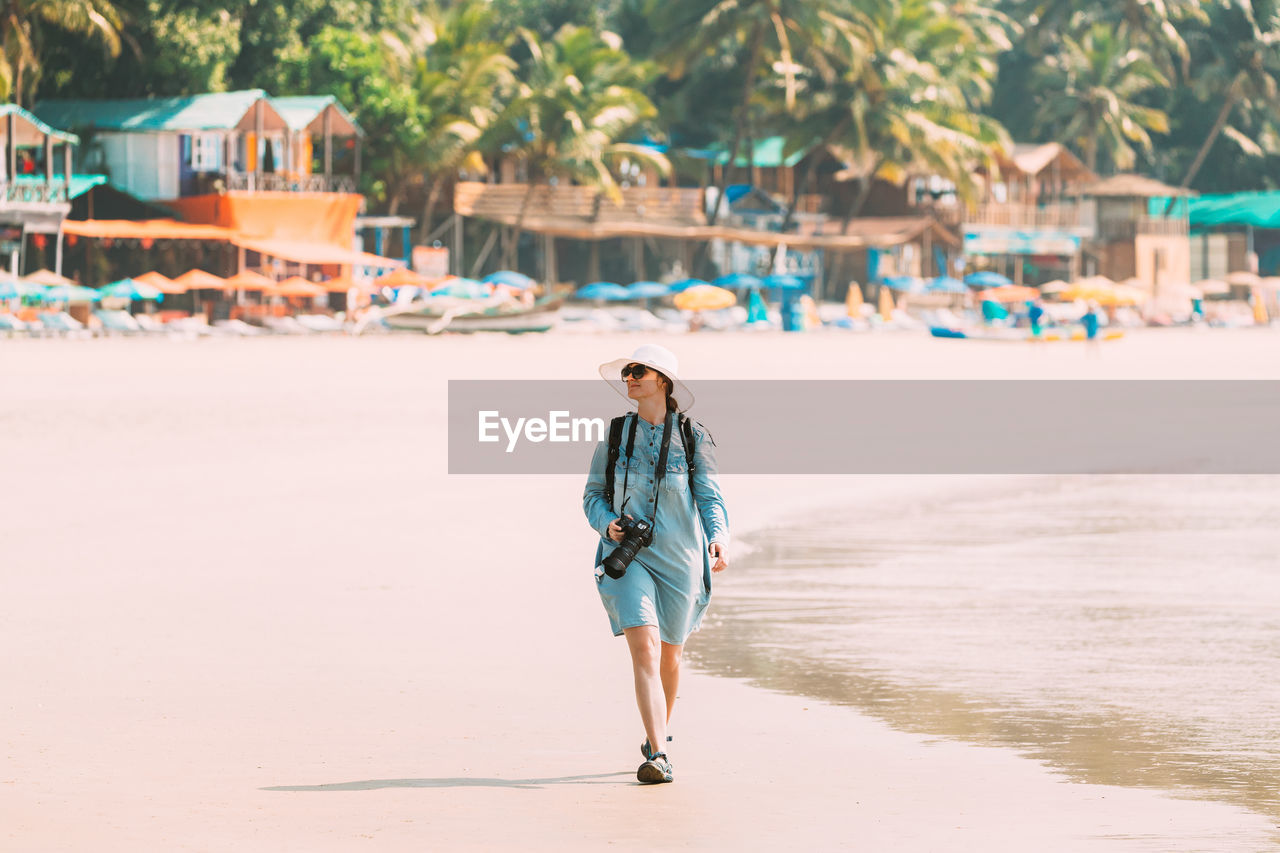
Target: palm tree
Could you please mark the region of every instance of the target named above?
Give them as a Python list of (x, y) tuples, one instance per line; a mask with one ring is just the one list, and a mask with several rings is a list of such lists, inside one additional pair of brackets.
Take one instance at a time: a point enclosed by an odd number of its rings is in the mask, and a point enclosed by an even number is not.
[[(681, 0), (663, 4), (659, 10), (666, 39), (658, 58), (666, 65), (668, 77), (679, 80), (698, 57), (711, 53), (731, 54), (742, 75), (728, 155), (729, 170), (736, 162), (741, 144), (749, 134), (752, 101), (761, 75), (767, 66), (782, 78), (785, 91), (784, 103), (787, 110), (794, 108), (799, 75), (805, 68), (798, 62), (826, 38), (837, 35), (856, 40), (860, 34), (858, 25), (868, 17), (865, 10), (879, 8), (893, 0), (868, 0), (859, 4), (848, 0)], [(717, 220), (724, 196), (722, 186), (709, 220), (713, 224)], [(810, 57), (812, 64), (825, 65), (820, 57)]]
[[(806, 110), (787, 138), (790, 151), (818, 140), (851, 166), (849, 171), (860, 183), (845, 215), (845, 226), (860, 211), (876, 178), (901, 183), (912, 174), (938, 174), (952, 181), (964, 198), (974, 195), (973, 169), (1009, 143), (1002, 126), (978, 110), (990, 94), (997, 52), (1007, 48), (1009, 21), (974, 2), (953, 4), (953, 14), (940, 20), (929, 0), (901, 0), (872, 20), (863, 40), (843, 40), (842, 49), (830, 52), (840, 60), (830, 71), (806, 75), (801, 93)], [(796, 186), (786, 223), (811, 179), (816, 158), (811, 158), (810, 167)]]
[[(1249, 136), (1227, 123), (1235, 108), (1262, 109), (1271, 115), (1280, 109), (1280, 90), (1275, 79), (1280, 72), (1280, 11), (1273, 0), (1241, 0), (1216, 4), (1210, 17), (1210, 26), (1196, 36), (1197, 46), (1213, 58), (1203, 66), (1198, 66), (1191, 88), (1200, 101), (1207, 104), (1220, 100), (1216, 118), (1181, 183), (1182, 188), (1189, 187), (1219, 136), (1225, 134), (1249, 154), (1262, 154), (1261, 148)], [(1274, 126), (1274, 121), (1268, 117), (1267, 124)]]
[(1149, 154), (1152, 149), (1150, 132), (1167, 133), (1170, 125), (1164, 111), (1143, 105), (1139, 100), (1169, 83), (1146, 53), (1129, 45), (1126, 29), (1099, 23), (1089, 26), (1079, 38), (1063, 35), (1059, 52), (1046, 57), (1045, 64), (1033, 72), (1034, 83), (1043, 93), (1034, 121), (1038, 131), (1072, 143), (1082, 152), (1089, 168), (1096, 171), (1100, 153), (1105, 152), (1111, 164), (1121, 169), (1131, 168), (1136, 159), (1135, 144)]
[(621, 201), (620, 187), (611, 168), (625, 161), (652, 166), (665, 176), (671, 169), (666, 157), (649, 148), (624, 142), (626, 135), (657, 113), (643, 89), (651, 72), (649, 65), (635, 61), (623, 51), (620, 38), (611, 33), (596, 33), (584, 27), (564, 25), (550, 41), (540, 41), (533, 32), (522, 30), (519, 34), (530, 56), (521, 68), (516, 93), (489, 138), (494, 148), (505, 142), (511, 152), (523, 156), (529, 173), (528, 186), (516, 221), (514, 238), (507, 247), (506, 266), (515, 267), (517, 246), (534, 189), (542, 182), (555, 179), (595, 187), (613, 201)]
[(506, 46), (495, 38), (498, 22), (493, 8), (482, 0), (465, 0), (443, 11), (434, 2), (421, 11), (412, 13), (387, 43), (406, 66), (417, 96), (424, 129), (423, 142), (411, 153), (424, 173), (427, 187), (420, 229), (424, 239), (433, 231), (434, 210), (445, 185), (461, 167), (483, 172), (486, 164), (478, 146), (483, 134), (498, 120), (501, 100), (513, 90), (515, 63), (506, 53)]
[(1117, 0), (1105, 3), (1082, 4), (1077, 0), (1021, 0), (1014, 4), (1019, 15), (1030, 22), (1030, 33), (1036, 42), (1056, 45), (1063, 31), (1079, 34), (1092, 24), (1106, 24), (1116, 28), (1123, 25), (1130, 33), (1136, 46), (1145, 47), (1163, 73), (1172, 77), (1176, 65), (1186, 77), (1190, 67), (1190, 52), (1183, 34), (1189, 23), (1204, 24), (1208, 19), (1201, 0)]
[(43, 28), (50, 26), (100, 40), (110, 57), (118, 55), (121, 47), (122, 15), (109, 0), (3, 0), (0, 4), (0, 97), (9, 97), (20, 106), (34, 90), (41, 72), (40, 47)]

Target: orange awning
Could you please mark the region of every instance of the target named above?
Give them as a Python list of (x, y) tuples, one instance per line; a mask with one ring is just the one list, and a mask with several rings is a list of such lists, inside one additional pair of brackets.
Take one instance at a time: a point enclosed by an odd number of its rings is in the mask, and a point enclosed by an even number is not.
[(221, 226), (188, 223), (165, 219), (136, 221), (124, 220), (64, 220), (63, 234), (94, 238), (143, 239), (166, 239), (230, 241), (237, 233)]
[(237, 246), (275, 258), (306, 264), (325, 264), (388, 268), (403, 267), (402, 261), (327, 244), (295, 241), (253, 238), (237, 235), (231, 240)]

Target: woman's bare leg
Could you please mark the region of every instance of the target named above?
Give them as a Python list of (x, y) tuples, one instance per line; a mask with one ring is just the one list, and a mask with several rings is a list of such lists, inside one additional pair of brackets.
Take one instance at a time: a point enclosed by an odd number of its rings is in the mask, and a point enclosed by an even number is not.
[(661, 644), (657, 626), (641, 626), (624, 629), (632, 659), (637, 703), (649, 743), (653, 745), (666, 744), (666, 715), (664, 711), (663, 679), (660, 674)]
[(676, 699), (682, 658), (683, 646), (670, 644), (663, 642), (661, 646), (660, 675), (666, 704), (666, 723), (669, 727), (672, 712)]

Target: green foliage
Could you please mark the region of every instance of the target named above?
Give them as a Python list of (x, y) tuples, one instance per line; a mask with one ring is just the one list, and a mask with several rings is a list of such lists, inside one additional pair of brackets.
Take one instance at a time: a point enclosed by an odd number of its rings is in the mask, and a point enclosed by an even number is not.
[(130, 97), (260, 87), (274, 93), (335, 94), (367, 129), (365, 165), (371, 197), (392, 208), (422, 194), (426, 221), (443, 183), (462, 166), (476, 172), (504, 152), (521, 154), (539, 177), (593, 183), (612, 193), (621, 161), (639, 162), (648, 150), (625, 147), (645, 133), (690, 147), (731, 147), (764, 135), (785, 134), (793, 151), (827, 139), (856, 176), (899, 178), (922, 169), (955, 178), (962, 188), (972, 165), (1009, 140), (1064, 142), (1103, 171), (1133, 168), (1204, 191), (1275, 186), (1280, 155), (1280, 12), (1271, 0), (668, 0), (8, 0), (0, 17), (0, 97)]

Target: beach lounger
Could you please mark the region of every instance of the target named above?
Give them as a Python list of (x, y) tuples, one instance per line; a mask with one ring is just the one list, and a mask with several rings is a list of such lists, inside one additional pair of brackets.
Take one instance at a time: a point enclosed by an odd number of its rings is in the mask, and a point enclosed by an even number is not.
[(249, 324), (239, 319), (232, 320), (219, 320), (214, 325), (214, 329), (224, 334), (243, 336), (257, 336), (265, 333), (264, 329)]
[(342, 332), (344, 327), (341, 319), (322, 314), (302, 314), (296, 316), (295, 321), (310, 332)]
[(31, 335), (32, 333), (28, 324), (12, 314), (0, 314), (0, 331), (9, 337), (13, 337), (17, 335)]
[(64, 337), (92, 337), (92, 332), (66, 312), (43, 312), (40, 317), (46, 331)]
[(129, 335), (141, 334), (142, 330), (131, 314), (122, 310), (97, 310), (92, 313), (101, 322), (103, 332), (108, 335), (116, 334)]
[(147, 314), (138, 314), (136, 315), (130, 315), (134, 322), (140, 330), (149, 333), (169, 333), (168, 324), (164, 324), (154, 317)]
[(311, 332), (295, 318), (291, 316), (284, 316), (280, 317), (267, 317), (263, 318), (264, 327), (271, 332), (277, 334), (307, 334)]

